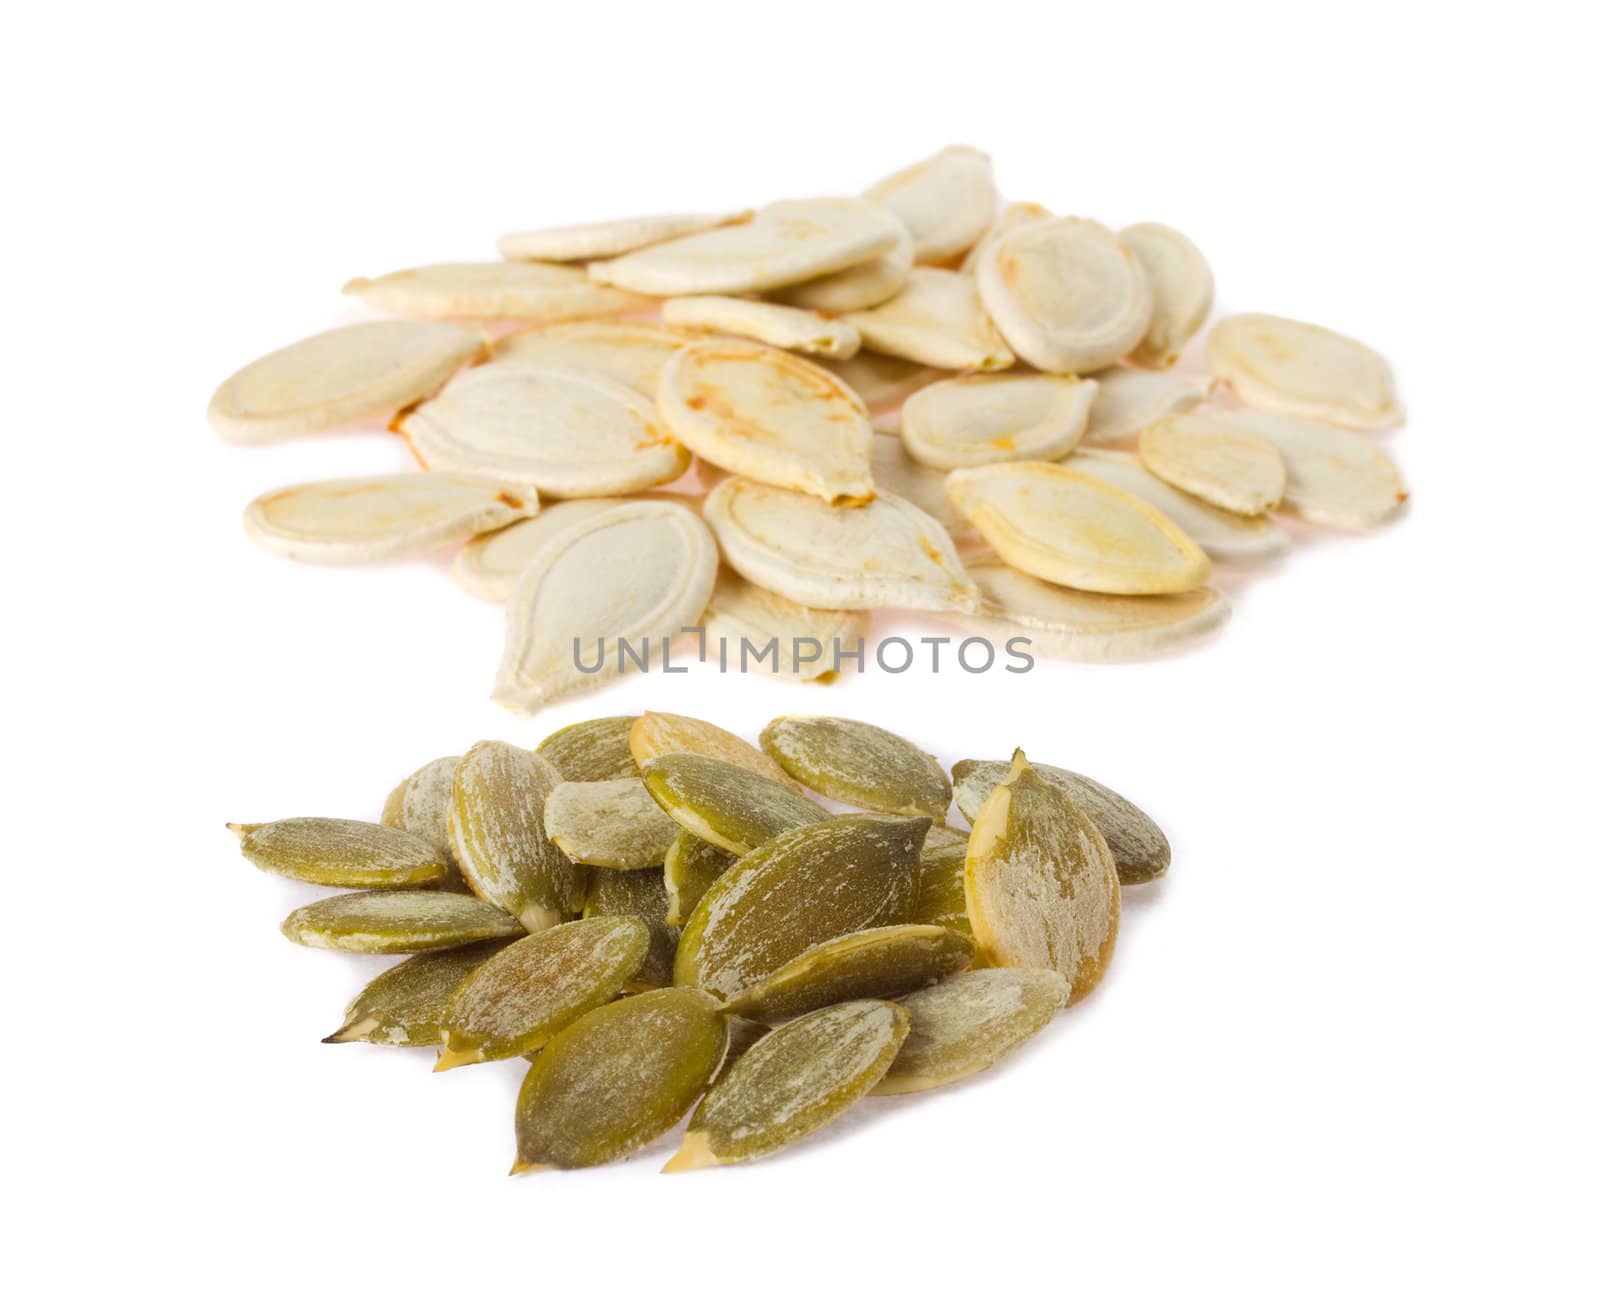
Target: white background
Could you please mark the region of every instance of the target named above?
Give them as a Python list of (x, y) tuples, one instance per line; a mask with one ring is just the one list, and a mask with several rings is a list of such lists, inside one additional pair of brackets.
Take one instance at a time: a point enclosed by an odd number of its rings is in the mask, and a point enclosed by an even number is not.
[[(7, 38), (5, 520), (13, 597), (6, 639), (12, 878), (1, 946), (12, 1013), (4, 1156), (14, 1296), (163, 1286), (176, 1295), (817, 1295), (887, 1290), (1091, 1296), (1593, 1296), (1596, 1138), (1593, 511), (1597, 464), (1593, 38), (1579, 6), (802, 4), (83, 7), (24, 17)], [(501, 616), (452, 587), (443, 561), (347, 571), (293, 565), (253, 549), (237, 522), (250, 496), (294, 480), (405, 467), (404, 447), (376, 430), (251, 450), (223, 446), (203, 421), (211, 388), (246, 359), (347, 318), (342, 281), (430, 260), (493, 256), (493, 237), (514, 227), (858, 189), (953, 140), (990, 150), (1005, 194), (1111, 222), (1170, 221), (1210, 255), (1223, 309), (1278, 311), (1351, 332), (1392, 358), (1413, 421), (1388, 442), (1415, 492), (1407, 517), (1375, 536), (1316, 540), (1238, 591), (1234, 622), (1202, 652), (1143, 666), (1046, 665), (1027, 677), (868, 673), (827, 691), (711, 674), (643, 679), (519, 723), (487, 702)], [(894, 726), (950, 761), (1011, 751), (1089, 771), (1143, 803), (1172, 834), (1170, 879), (1127, 894), (1123, 935), (1104, 987), (1004, 1067), (951, 1091), (866, 1105), (834, 1131), (765, 1164), (661, 1179), (668, 1142), (615, 1169), (509, 1180), (514, 1064), (429, 1075), (430, 1054), (318, 1043), (377, 962), (295, 949), (275, 923), (307, 895), (250, 869), (221, 824), (304, 813), (375, 817), (389, 785), (422, 761), (492, 735), (528, 745), (562, 722), (649, 707), (703, 715), (752, 737), (773, 713), (823, 709)]]

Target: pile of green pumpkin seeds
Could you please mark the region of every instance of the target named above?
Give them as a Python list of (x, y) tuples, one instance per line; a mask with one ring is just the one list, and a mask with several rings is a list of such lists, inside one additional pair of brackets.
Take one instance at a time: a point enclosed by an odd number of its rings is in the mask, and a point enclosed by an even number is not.
[[(935, 759), (898, 735), (861, 721), (805, 715), (776, 718), (754, 744), (701, 719), (648, 713), (588, 720), (556, 731), (531, 751), (493, 740), (424, 765), (392, 790), (378, 824), (313, 816), (231, 826), (256, 867), (311, 885), (351, 889), (296, 909), (281, 926), (286, 937), (309, 947), (406, 957), (359, 991), (329, 1041), (437, 1048), (437, 1070), (522, 1057), (532, 1059), (516, 1104), (514, 1172), (599, 1165), (628, 1156), (692, 1116), (669, 1172), (768, 1156), (828, 1124), (867, 1096), (925, 1091), (975, 1074), (1007, 1055), (1100, 982), (1116, 943), (1121, 887), (1161, 877), (1171, 860), (1167, 839), (1151, 819), (1121, 795), (1077, 773), (1026, 760), (961, 761), (948, 775)], [(946, 823), (952, 801), (971, 831)]]

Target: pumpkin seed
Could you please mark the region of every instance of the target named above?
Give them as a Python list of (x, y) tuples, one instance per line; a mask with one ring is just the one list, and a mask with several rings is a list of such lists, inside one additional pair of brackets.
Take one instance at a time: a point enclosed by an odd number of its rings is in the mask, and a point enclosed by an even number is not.
[(521, 331), (503, 337), (493, 346), (494, 361), (529, 364), (547, 370), (597, 374), (627, 386), (653, 400), (660, 370), (675, 351), (698, 337), (688, 332), (639, 321), (593, 320), (558, 324)]
[(1116, 236), (1140, 263), (1150, 287), (1152, 306), (1150, 324), (1130, 359), (1140, 365), (1164, 368), (1174, 365), (1187, 342), (1200, 330), (1210, 312), (1215, 291), (1211, 269), (1198, 248), (1183, 233), (1159, 223), (1149, 222), (1125, 227)]
[(861, 341), (858, 332), (848, 324), (806, 309), (716, 294), (667, 299), (661, 306), (661, 319), (670, 325), (711, 330), (817, 356), (847, 358), (859, 351)]
[(768, 295), (775, 301), (820, 312), (840, 313), (872, 307), (893, 297), (904, 285), (914, 263), (914, 244), (910, 233), (898, 219), (891, 216), (897, 227), (895, 242), (888, 251), (866, 261), (831, 274), (773, 291)]
[(814, 945), (765, 979), (739, 993), (726, 1004), (728, 1011), (766, 1020), (791, 1018), (824, 1006), (861, 998), (896, 998), (961, 971), (970, 964), (975, 951), (972, 939), (934, 925), (905, 924), (865, 930)]
[(929, 385), (907, 400), (900, 415), (901, 434), (910, 453), (925, 464), (945, 470), (999, 461), (1056, 459), (1069, 453), (1083, 435), (1098, 386), (1094, 381), (1051, 375), (970, 375)]
[(675, 983), (700, 987), (726, 999), (761, 981), (814, 945), (859, 930), (908, 922), (916, 906), (919, 853), (929, 825), (929, 819), (862, 818), (821, 821), (794, 828), (753, 849), (711, 886), (697, 905), (681, 935), (675, 967)]
[(615, 315), (649, 309), (654, 305), (647, 299), (596, 284), (580, 268), (542, 263), (501, 261), (434, 264), (390, 273), (375, 279), (355, 278), (344, 286), (343, 293), (396, 316), (416, 318), (490, 318), (555, 321)]
[(612, 780), (562, 783), (551, 792), (544, 806), (544, 829), (553, 842), (578, 863), (613, 869), (640, 869), (661, 866), (678, 826), (662, 811), (637, 775)]
[(212, 398), (207, 413), (212, 428), (227, 441), (238, 444), (263, 443), (323, 430), (406, 407), (436, 391), (459, 366), (483, 351), (483, 339), (475, 332), (455, 325), (375, 320), (326, 331), (259, 358), (224, 381)]
[(557, 501), (544, 506), (538, 515), (474, 537), (457, 553), (450, 574), (459, 587), (482, 599), (497, 602), (507, 602), (518, 579), (541, 547), (573, 524), (625, 504), (625, 498), (603, 497)]
[(973, 279), (958, 272), (928, 267), (914, 267), (900, 293), (878, 306), (845, 314), (843, 319), (858, 331), (864, 347), (940, 369), (994, 371), (1010, 367), (1016, 359), (985, 310)]
[(908, 1032), (910, 1017), (902, 1006), (874, 1000), (861, 1000), (823, 1008), (795, 1020), (761, 1038), (713, 1086), (692, 1115), (685, 1141), (663, 1171), (677, 1172), (765, 1157), (812, 1133), (842, 1115), (882, 1079)]
[(991, 245), (978, 262), (975, 278), (982, 303), (998, 330), (1016, 354), (1040, 370), (1055, 373), (1083, 374), (1109, 366), (1131, 352), (1141, 342), (1151, 322), (1152, 298), (1148, 280), (1139, 261), (1099, 222), (1068, 217), (1022, 225)]
[[(827, 680), (835, 674), (829, 648), (854, 646), (863, 642), (870, 630), (870, 617), (861, 612), (817, 609), (801, 605), (751, 583), (726, 566), (720, 570), (704, 620), (708, 652), (721, 664), (758, 665), (779, 676), (797, 678), (803, 681)], [(814, 643), (818, 651), (814, 659), (801, 658), (800, 645)], [(764, 649), (770, 645), (776, 646), (769, 663)]]
[(380, 820), (382, 824), (420, 837), (434, 847), (444, 858), (448, 871), (432, 887), (470, 893), (470, 887), (459, 871), (449, 839), (448, 818), (452, 798), (454, 773), (461, 756), (448, 756), (426, 764), (401, 782), (388, 796)]
[(309, 947), (373, 954), (399, 954), (458, 947), (481, 940), (512, 936), (524, 933), (516, 918), (477, 898), (435, 890), (388, 890), (336, 895), (295, 910), (282, 922), (282, 933), (293, 942)]
[(940, 927), (970, 938), (973, 932), (966, 911), (964, 874), (968, 839), (967, 834), (936, 826), (932, 828), (919, 859), (919, 892), (913, 919), (916, 923)]
[(841, 361), (824, 360), (820, 364), (844, 382), (874, 415), (897, 406), (913, 392), (942, 376), (938, 370), (902, 359), (864, 351), (849, 359)]
[(729, 213), (674, 213), (610, 220), (506, 234), (497, 241), (497, 250), (505, 259), (553, 262), (583, 261), (616, 256), (665, 241), (749, 220), (755, 214), (747, 210)]
[(242, 854), (257, 867), (280, 876), (317, 885), (355, 889), (414, 886), (443, 878), (449, 870), (443, 855), (426, 840), (391, 827), (345, 819), (300, 817), (259, 824), (227, 824), (240, 837)]
[(1246, 314), (1226, 318), (1213, 327), (1207, 343), (1207, 355), (1212, 371), (1249, 405), (1362, 430), (1383, 430), (1404, 422), (1404, 410), (1396, 398), (1393, 378), (1387, 363), (1374, 351), (1353, 339), (1324, 328), (1291, 319), (1261, 314)]
[(663, 297), (694, 294), (742, 294), (793, 285), (864, 262), (889, 251), (899, 239), (899, 226), (882, 208), (862, 199), (822, 198), (779, 202), (757, 211), (751, 221), (675, 239), (588, 266), (590, 277), (599, 283)]
[(874, 494), (866, 452), (871, 432), (867, 414), (854, 393), (833, 375), (787, 352), (753, 343), (716, 340), (688, 347), (676, 354), (662, 370), (656, 399), (663, 420), (674, 437), (699, 456), (727, 470), (776, 485), (816, 494), (824, 500), (868, 499)]
[(1093, 592), (1138, 595), (1180, 592), (1202, 585), (1210, 575), (1210, 559), (1169, 519), (1140, 499), (1067, 468), (1039, 461), (978, 466), (950, 473), (946, 492), (1007, 563), (1046, 581)]
[(554, 767), (541, 756), (500, 741), (483, 741), (470, 748), (456, 769), (448, 829), (457, 863), (475, 893), (517, 917), (528, 932), (539, 932), (577, 914), (582, 906), (587, 874), (550, 841), (544, 830), (542, 812), (546, 800), (562, 779)]
[(831, 799), (880, 812), (910, 815), (923, 814), (942, 822), (951, 800), (951, 780), (933, 757), (892, 732), (857, 720), (809, 715), (789, 715), (772, 720), (760, 735), (761, 747), (795, 779)]
[(594, 1166), (621, 1159), (672, 1128), (702, 1093), (726, 1055), (729, 1032), (715, 1000), (696, 990), (665, 988), (593, 1010), (554, 1037), (531, 1065), (518, 1096), (516, 1111), (517, 1158), (510, 1173)]
[(536, 752), (549, 761), (566, 782), (596, 782), (638, 776), (638, 768), (629, 749), (629, 733), (637, 718), (635, 714), (585, 720), (559, 729), (543, 739), (536, 748)]
[(667, 853), (663, 871), (664, 885), (669, 901), (666, 919), (668, 924), (681, 927), (712, 883), (737, 861), (737, 857), (685, 830), (680, 829)]
[(770, 1027), (760, 1022), (738, 1016), (724, 1015), (728, 1031), (728, 1047), (722, 1063), (713, 1079), (720, 1079), (752, 1047), (770, 1032)]
[(689, 753), (723, 760), (769, 778), (798, 791), (798, 787), (780, 766), (758, 748), (734, 734), (703, 720), (675, 714), (646, 711), (632, 726), (629, 737), (630, 751), (640, 771), (652, 760), (668, 754)]
[(1120, 890), (1115, 863), (1100, 831), (1072, 799), (1038, 775), (1018, 749), (1005, 779), (990, 793), (973, 822), (966, 863), (967, 910), (977, 944), (989, 966), (1054, 969), (1070, 982), (1072, 1002), (1086, 996), (1100, 980), (1114, 950), (1120, 907)]
[(685, 831), (730, 854), (743, 855), (787, 830), (831, 817), (824, 808), (784, 784), (735, 763), (705, 755), (675, 752), (650, 760), (643, 766), (644, 786), (661, 810)]
[(632, 916), (605, 916), (566, 923), (517, 941), (479, 967), (454, 993), (444, 1016), (444, 1041), (434, 1070), (518, 1056), (542, 1047), (553, 1035), (589, 1010), (609, 1002), (640, 969), (649, 949), (649, 927)]
[[(1038, 777), (1064, 793), (1092, 821), (1103, 836), (1115, 862), (1120, 883), (1127, 885), (1148, 882), (1165, 874), (1171, 859), (1170, 845), (1164, 833), (1150, 817), (1119, 793), (1081, 774), (1046, 764), (1034, 764), (1031, 769)], [(954, 766), (955, 799), (963, 815), (975, 822), (988, 796), (1009, 775), (1010, 765), (999, 761), (962, 760)]]
[(491, 480), (451, 474), (406, 474), (334, 480), (297, 485), (264, 494), (248, 505), (243, 522), (247, 533), (262, 548), (293, 560), (326, 563), (358, 563), (423, 552), (443, 544), (500, 527), (538, 511), (537, 496)]
[(1211, 377), (1154, 372), (1126, 366), (1116, 366), (1097, 373), (1094, 377), (1099, 386), (1081, 446), (1104, 446), (1130, 439), (1161, 418), (1191, 409), (1211, 396), (1216, 383)]
[(875, 430), (869, 453), (873, 479), (880, 493), (897, 495), (935, 520), (945, 531), (953, 546), (959, 551), (986, 546), (981, 536), (955, 508), (945, 491), (945, 472), (928, 466), (910, 455), (900, 434)]
[(601, 868), (591, 872), (583, 917), (630, 916), (642, 921), (649, 929), (649, 948), (643, 963), (631, 984), (651, 988), (672, 985), (674, 962), (680, 927), (667, 922), (669, 900), (660, 868), (620, 871)]
[(948, 1084), (985, 1070), (1041, 1030), (1068, 1001), (1071, 987), (1057, 972), (1016, 968), (991, 968), (964, 973), (908, 996), (901, 1005), (910, 1014), (910, 1030), (891, 1067), (873, 1091), (878, 1096), (922, 1091)]
[(1248, 432), (1266, 440), (1278, 451), (1288, 472), (1283, 502), (1286, 509), (1310, 522), (1338, 529), (1361, 530), (1376, 528), (1394, 516), (1410, 495), (1398, 470), (1386, 453), (1369, 439), (1326, 424), (1265, 412), (1231, 412), (1231, 416)]
[(945, 149), (882, 180), (866, 192), (868, 197), (883, 205), (906, 225), (913, 239), (916, 261), (940, 264), (960, 255), (975, 243), (994, 220), (998, 199), (990, 156), (970, 147), (957, 145)]
[(1220, 509), (1247, 516), (1262, 515), (1278, 506), (1286, 489), (1286, 464), (1272, 443), (1249, 432), (1228, 415), (1187, 414), (1168, 417), (1145, 429), (1139, 436), (1138, 455), (1147, 469), (1168, 483)]
[(851, 508), (833, 507), (810, 496), (734, 476), (718, 485), (703, 502), (704, 519), (716, 536), (728, 563), (750, 581), (806, 606), (834, 609), (895, 608), (929, 610), (977, 609), (977, 596), (950, 539), (936, 521), (904, 499), (882, 491), (868, 504)]
[(510, 940), (490, 940), (453, 949), (419, 954), (401, 961), (370, 982), (349, 1005), (341, 1028), (324, 1039), (324, 1043), (368, 1042), (382, 1045), (416, 1047), (443, 1043), (442, 1021), (447, 1004), (457, 988), (484, 961), (507, 946)]
[(964, 273), (975, 274), (978, 262), (989, 248), (1014, 230), (1039, 222), (1052, 219), (1054, 214), (1041, 205), (1033, 202), (1013, 202), (1006, 205), (977, 242), (964, 256), (960, 268)]

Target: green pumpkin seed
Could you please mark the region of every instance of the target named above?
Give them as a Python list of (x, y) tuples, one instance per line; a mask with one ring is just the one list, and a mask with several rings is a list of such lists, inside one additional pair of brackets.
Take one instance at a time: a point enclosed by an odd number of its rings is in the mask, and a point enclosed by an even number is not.
[(675, 984), (699, 986), (726, 1000), (760, 982), (814, 945), (864, 929), (908, 922), (916, 904), (919, 853), (929, 825), (928, 818), (897, 819), (880, 816), (822, 821), (795, 828), (755, 849), (714, 883), (697, 905), (681, 935), (675, 966)]
[(649, 992), (592, 1010), (556, 1035), (538, 1055), (523, 1081), (516, 1107), (517, 1155), (512, 1174), (534, 1170), (589, 1167), (620, 1159), (671, 1129), (700, 1096), (725, 1056), (729, 1033), (716, 1000), (700, 991), (676, 988)]
[(738, 860), (735, 856), (680, 828), (668, 850), (663, 868), (664, 885), (669, 901), (667, 920), (670, 925), (682, 926), (712, 883)]
[(419, 954), (394, 965), (368, 984), (349, 1005), (341, 1029), (324, 1039), (324, 1043), (366, 1042), (394, 1046), (427, 1046), (443, 1043), (442, 1019), (449, 1000), (462, 981), (484, 961), (507, 946), (510, 940), (491, 940), (443, 951)]
[(630, 732), (630, 748), (635, 761), (641, 771), (649, 761), (667, 754), (682, 753), (698, 754), (735, 764), (772, 779), (797, 791), (799, 787), (771, 758), (742, 738), (706, 721), (686, 716), (646, 711), (634, 724)]
[(611, 780), (638, 775), (638, 767), (629, 748), (629, 732), (636, 719), (635, 715), (598, 718), (576, 723), (553, 732), (538, 744), (536, 752), (549, 761), (566, 781), (581, 782)]
[(551, 793), (544, 806), (545, 832), (560, 849), (577, 862), (610, 869), (637, 869), (661, 866), (679, 827), (655, 802), (637, 775), (611, 780), (561, 783)]
[(1046, 1025), (1069, 1000), (1069, 983), (1056, 972), (1018, 968), (992, 968), (964, 973), (908, 996), (901, 1005), (910, 1013), (910, 1031), (892, 1066), (873, 1092), (880, 1095), (916, 1092), (954, 1082), (988, 1068)]
[[(948, 833), (948, 829), (933, 828), (919, 860), (920, 886), (914, 920), (920, 923), (944, 927), (970, 937), (971, 925), (966, 913), (965, 884), (965, 865), (967, 837), (960, 833)], [(950, 837), (935, 844), (932, 831), (946, 831)]]
[(951, 781), (934, 758), (893, 733), (879, 727), (848, 719), (794, 714), (773, 720), (761, 734), (761, 745), (791, 776), (827, 797), (862, 808), (906, 815), (923, 814), (942, 822), (951, 800)]
[(453, 948), (487, 939), (520, 935), (524, 931), (516, 919), (493, 905), (473, 897), (429, 890), (396, 890), (335, 895), (293, 911), (280, 926), (285, 937), (307, 947), (376, 954), (399, 954)]
[(1083, 997), (1097, 984), (1111, 958), (1118, 927), (1120, 888), (1113, 858), (1100, 831), (1069, 797), (1035, 772), (1019, 749), (1004, 781), (988, 796), (974, 822), (966, 860), (967, 911), (977, 943), (989, 966), (1055, 969), (1071, 983), (1073, 1002)]
[[(1162, 876), (1170, 864), (1171, 852), (1167, 838), (1156, 823), (1138, 807), (1117, 792), (1081, 774), (1047, 764), (1035, 764), (1032, 769), (1047, 782), (1064, 792), (1102, 833), (1116, 863), (1118, 875), (1123, 885), (1147, 882)], [(1001, 761), (964, 760), (954, 765), (955, 801), (967, 820), (974, 821), (982, 804), (1006, 776), (1010, 765)]]
[(650, 795), (675, 823), (702, 840), (735, 855), (743, 855), (781, 833), (795, 827), (828, 819), (831, 815), (817, 803), (756, 772), (724, 760), (685, 752), (669, 754), (648, 761), (644, 766), (644, 783)]
[(239, 836), (243, 855), (254, 865), (273, 874), (316, 885), (357, 889), (416, 886), (440, 879), (448, 870), (443, 856), (422, 839), (382, 825), (343, 819), (304, 817), (259, 824), (226, 824)]
[(447, 874), (431, 887), (469, 893), (470, 887), (460, 872), (449, 840), (448, 819), (452, 798), (454, 774), (461, 756), (446, 756), (424, 765), (401, 782), (387, 797), (380, 820), (382, 825), (406, 831), (425, 840), (443, 855), (448, 867)]
[(434, 1070), (440, 1071), (471, 1063), (510, 1058), (541, 1048), (554, 1034), (586, 1012), (611, 1000), (640, 969), (649, 948), (649, 928), (635, 917), (599, 917), (559, 925), (519, 941), (486, 962), (459, 987), (446, 1009), (444, 1043)]
[(543, 807), (561, 779), (555, 768), (540, 755), (501, 742), (485, 741), (473, 746), (463, 757), (455, 773), (449, 824), (450, 838), (460, 869), (476, 894), (514, 914), (531, 934), (578, 915), (586, 886), (585, 868), (573, 863), (544, 833)]
[(667, 923), (668, 897), (661, 868), (625, 871), (600, 869), (591, 872), (583, 917), (630, 916), (644, 922), (649, 929), (649, 948), (644, 962), (632, 984), (651, 988), (672, 985), (674, 960), (681, 927)]
[(864, 930), (815, 945), (760, 982), (743, 990), (726, 1004), (730, 1012), (766, 1020), (786, 1019), (829, 1005), (861, 998), (896, 998), (961, 971), (969, 965), (976, 949), (971, 939), (938, 926), (909, 924)]
[(728, 1047), (725, 1057), (714, 1078), (720, 1078), (752, 1047), (770, 1032), (771, 1027), (758, 1021), (734, 1015), (725, 1015), (728, 1032)]
[(774, 1153), (836, 1119), (875, 1086), (889, 1068), (909, 1029), (910, 1016), (903, 1007), (885, 1001), (863, 1000), (826, 1007), (799, 1018), (761, 1038), (713, 1086), (694, 1113), (684, 1143), (663, 1171), (677, 1172), (755, 1159)]

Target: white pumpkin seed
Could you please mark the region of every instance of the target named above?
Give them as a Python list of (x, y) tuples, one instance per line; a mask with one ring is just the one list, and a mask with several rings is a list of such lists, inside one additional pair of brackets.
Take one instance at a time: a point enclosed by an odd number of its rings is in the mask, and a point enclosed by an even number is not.
[(943, 263), (969, 249), (992, 223), (998, 202), (990, 157), (969, 146), (951, 146), (888, 177), (869, 189), (866, 195), (894, 213), (910, 230), (918, 263)]
[(1039, 374), (968, 375), (933, 384), (908, 398), (900, 415), (901, 435), (910, 454), (923, 463), (944, 470), (1008, 460), (1053, 460), (1068, 454), (1082, 437), (1098, 387), (1094, 380)]
[(1210, 267), (1197, 247), (1183, 233), (1162, 224), (1150, 222), (1125, 227), (1118, 233), (1118, 240), (1136, 256), (1145, 273), (1152, 295), (1152, 312), (1149, 327), (1130, 357), (1136, 364), (1164, 369), (1175, 364), (1183, 348), (1204, 324), (1213, 303), (1214, 281)]
[(858, 330), (864, 346), (874, 351), (945, 369), (1001, 370), (1013, 364), (1015, 358), (984, 309), (972, 279), (958, 272), (917, 266), (898, 295), (873, 308), (844, 314), (844, 320)]
[(879, 492), (900, 496), (931, 517), (943, 527), (958, 552), (987, 547), (981, 536), (953, 505), (945, 490), (945, 472), (926, 465), (911, 457), (900, 434), (875, 429), (869, 452), (874, 482)]
[(589, 320), (563, 323), (515, 332), (500, 339), (493, 347), (494, 361), (523, 363), (547, 370), (598, 374), (640, 392), (653, 401), (660, 370), (675, 351), (698, 338), (691, 333), (641, 321)]
[(511, 233), (497, 240), (497, 249), (503, 258), (561, 263), (613, 257), (669, 240), (749, 220), (755, 214), (749, 210), (731, 213), (674, 213), (625, 218)]
[(626, 498), (602, 497), (559, 500), (545, 505), (538, 515), (474, 537), (457, 553), (452, 563), (451, 576), (460, 587), (483, 600), (501, 602), (508, 600), (517, 580), (541, 546), (550, 539), (577, 522), (626, 504)]
[(1138, 454), (1145, 467), (1163, 480), (1220, 509), (1247, 516), (1262, 515), (1279, 505), (1287, 485), (1284, 461), (1272, 443), (1250, 432), (1227, 413), (1189, 413), (1165, 418), (1143, 430), (1139, 437)]
[(1209, 398), (1217, 382), (1212, 377), (1171, 374), (1117, 365), (1094, 375), (1099, 387), (1082, 442), (1083, 446), (1104, 446), (1130, 439), (1161, 418), (1190, 409)]
[(1207, 355), (1212, 371), (1249, 405), (1362, 430), (1384, 430), (1404, 422), (1404, 409), (1397, 400), (1390, 368), (1380, 355), (1357, 341), (1325, 328), (1290, 319), (1260, 313), (1227, 317), (1214, 327), (1207, 342)]
[(1230, 417), (1244, 429), (1274, 445), (1283, 460), (1288, 475), (1282, 504), (1290, 511), (1310, 522), (1338, 529), (1361, 530), (1375, 528), (1393, 518), (1410, 495), (1396, 465), (1373, 439), (1319, 422), (1265, 412), (1230, 412)]
[(625, 870), (660, 867), (679, 828), (661, 809), (638, 776), (599, 781), (561, 782), (547, 798), (543, 813), (545, 830), (550, 839), (574, 861), (596, 867)]
[(1029, 202), (1011, 202), (1004, 207), (979, 240), (964, 256), (960, 268), (964, 273), (975, 274), (977, 265), (987, 249), (1013, 231), (1027, 225), (1052, 219), (1054, 214), (1040, 204)]
[(939, 370), (902, 359), (864, 351), (852, 358), (838, 362), (823, 360), (820, 364), (839, 378), (861, 401), (868, 411), (875, 416), (898, 406), (912, 393), (943, 376)]
[(345, 284), (343, 292), (392, 315), (421, 319), (480, 318), (559, 321), (651, 310), (654, 305), (649, 299), (596, 284), (579, 267), (527, 262), (468, 262), (431, 265), (394, 272), (374, 279), (356, 278)]
[(808, 310), (750, 299), (715, 295), (703, 295), (668, 299), (661, 306), (661, 318), (668, 325), (712, 330), (811, 355), (844, 359), (855, 355), (861, 344), (859, 333), (848, 324)]
[[(852, 649), (864, 641), (870, 629), (870, 618), (864, 612), (822, 609), (806, 607), (750, 582), (726, 566), (720, 570), (704, 619), (708, 655), (719, 664), (758, 667), (777, 675), (811, 682), (833, 676), (833, 648)], [(776, 644), (770, 656), (766, 647)]]
[(820, 312), (839, 313), (872, 307), (893, 297), (905, 284), (914, 262), (914, 245), (910, 233), (898, 219), (891, 217), (898, 229), (896, 241), (889, 251), (866, 261), (831, 274), (773, 291), (768, 295), (775, 301)]

